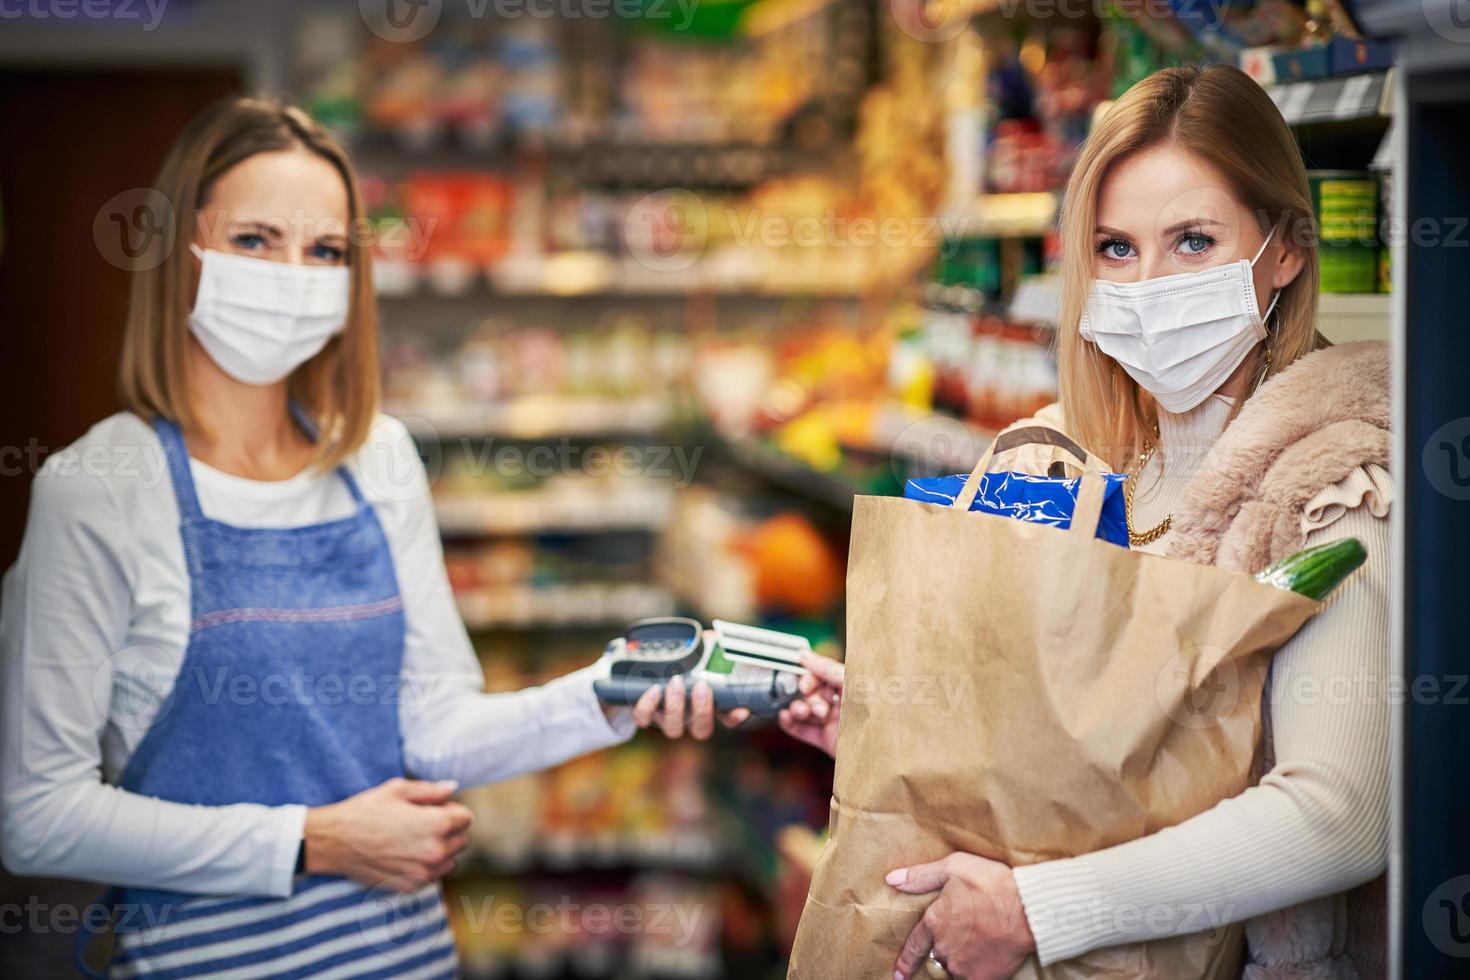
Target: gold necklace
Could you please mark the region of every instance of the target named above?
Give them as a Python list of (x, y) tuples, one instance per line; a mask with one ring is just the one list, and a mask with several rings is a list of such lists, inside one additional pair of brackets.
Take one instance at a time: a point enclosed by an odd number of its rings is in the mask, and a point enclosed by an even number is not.
[(1138, 547), (1147, 545), (1167, 534), (1171, 526), (1172, 514), (1167, 515), (1161, 522), (1146, 531), (1138, 532), (1134, 530), (1133, 519), (1133, 490), (1138, 478), (1154, 451), (1154, 446), (1151, 442), (1140, 455), (1136, 471), (1125, 479), (1124, 487), (1125, 521), (1129, 537), (1130, 547)]

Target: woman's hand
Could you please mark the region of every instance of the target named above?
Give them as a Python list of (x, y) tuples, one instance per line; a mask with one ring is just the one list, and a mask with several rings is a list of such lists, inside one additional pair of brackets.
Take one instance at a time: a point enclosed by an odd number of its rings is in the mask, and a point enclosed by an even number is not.
[(896, 965), (896, 980), (907, 980), (918, 971), (931, 950), (952, 976), (973, 980), (1003, 980), (1012, 976), (1036, 946), (1011, 868), (1003, 864), (971, 854), (957, 852), (940, 861), (893, 870), (885, 880), (902, 892), (917, 894), (940, 892), (908, 937)]
[(842, 663), (814, 653), (803, 653), (801, 663), (811, 672), (800, 679), (800, 689), (802, 696), (780, 712), (778, 720), (780, 727), (794, 738), (812, 745), (834, 757), (841, 710), (841, 699), (844, 682), (844, 667)]
[(340, 875), (369, 886), (412, 892), (447, 874), (467, 844), (472, 815), (466, 807), (450, 800), (458, 786), (452, 781), (431, 782), (394, 778), (341, 802), (308, 810), (305, 827), (306, 869), (311, 874)]
[(687, 689), (683, 677), (676, 675), (666, 685), (651, 688), (640, 697), (632, 708), (634, 720), (641, 729), (656, 724), (671, 740), (683, 737), (686, 733), (698, 740), (706, 740), (712, 736), (716, 717), (726, 728), (733, 728), (749, 718), (748, 709), (738, 708), (716, 714), (714, 707), (714, 696), (709, 684), (702, 680)]

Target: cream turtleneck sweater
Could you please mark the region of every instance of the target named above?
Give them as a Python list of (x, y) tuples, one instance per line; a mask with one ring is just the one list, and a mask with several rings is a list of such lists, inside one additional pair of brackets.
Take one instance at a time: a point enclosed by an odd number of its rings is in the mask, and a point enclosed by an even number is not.
[[(1096, 948), (1203, 931), (1351, 887), (1379, 875), (1386, 863), (1389, 787), (1389, 709), (1388, 636), (1391, 483), (1385, 470), (1370, 464), (1323, 491), (1307, 506), (1302, 518), (1307, 547), (1347, 536), (1359, 537), (1368, 551), (1367, 564), (1336, 590), (1325, 609), (1274, 655), (1268, 691), (1276, 763), (1259, 784), (1180, 824), (1138, 840), (1079, 857), (1017, 868), (1015, 875), (1042, 964), (1051, 964)], [(1141, 474), (1135, 494), (1133, 524), (1140, 531), (1154, 526), (1173, 510), (1191, 476), (1230, 420), (1233, 400), (1217, 394), (1186, 414), (1160, 414), (1160, 446)], [(1139, 550), (1162, 555), (1171, 540), (1168, 534)]]

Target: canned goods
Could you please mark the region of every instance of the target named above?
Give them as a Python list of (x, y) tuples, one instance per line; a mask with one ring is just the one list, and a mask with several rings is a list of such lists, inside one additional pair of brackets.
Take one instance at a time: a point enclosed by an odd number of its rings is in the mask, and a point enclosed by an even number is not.
[(1307, 172), (1319, 230), (1319, 256), (1322, 293), (1371, 293), (1377, 291), (1379, 275), (1379, 247), (1378, 230), (1379, 178), (1370, 171), (1317, 170)]

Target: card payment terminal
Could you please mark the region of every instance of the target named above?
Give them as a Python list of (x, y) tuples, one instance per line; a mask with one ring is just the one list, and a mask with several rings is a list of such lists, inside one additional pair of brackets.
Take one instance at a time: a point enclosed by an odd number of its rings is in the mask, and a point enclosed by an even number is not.
[(602, 703), (631, 707), (649, 687), (665, 685), (676, 676), (682, 676), (687, 686), (704, 679), (713, 691), (716, 710), (724, 711), (743, 706), (759, 717), (772, 718), (798, 695), (798, 676), (807, 671), (799, 665), (800, 650), (811, 649), (805, 638), (716, 620), (714, 629), (707, 632), (697, 620), (678, 617), (662, 617), (637, 621), (628, 626), (624, 636), (609, 642), (598, 665), (602, 675), (594, 681), (594, 689)]

